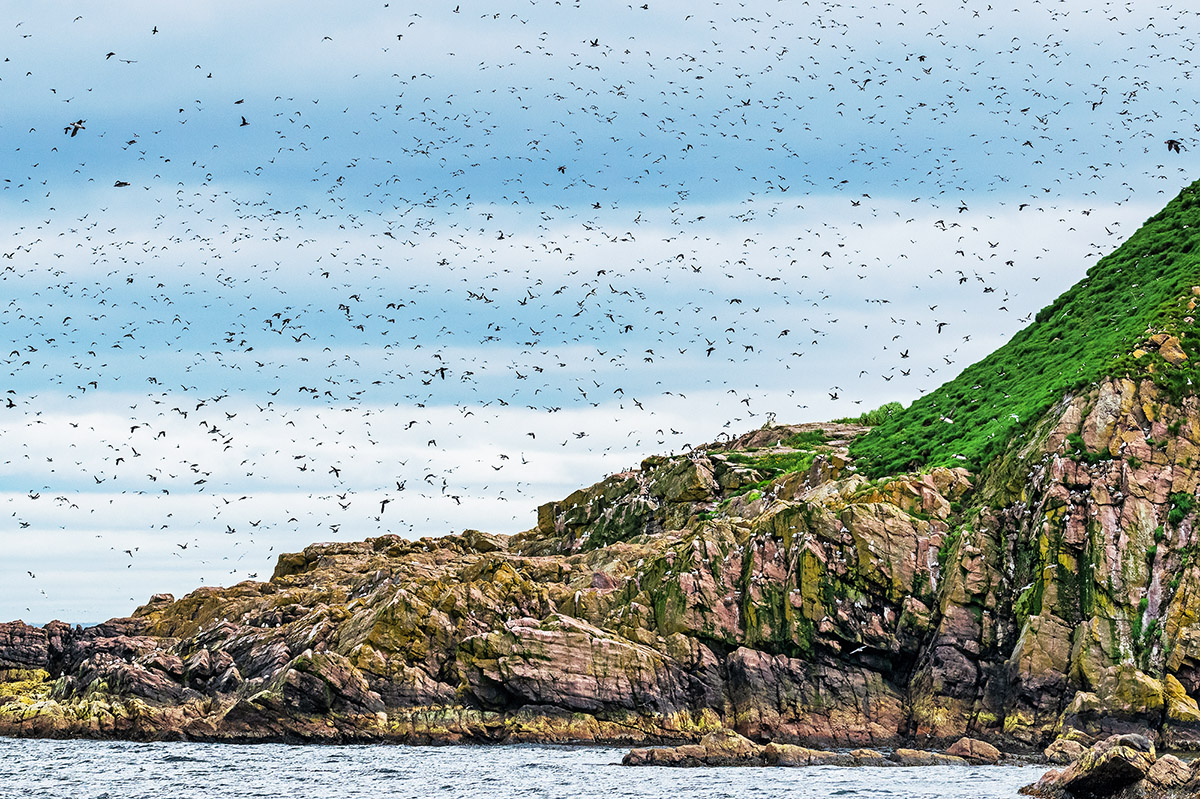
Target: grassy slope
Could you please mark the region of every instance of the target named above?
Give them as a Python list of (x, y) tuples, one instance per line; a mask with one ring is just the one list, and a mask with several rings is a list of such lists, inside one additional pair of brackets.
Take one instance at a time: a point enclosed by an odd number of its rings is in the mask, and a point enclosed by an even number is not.
[[(1002, 448), (1068, 392), (1107, 377), (1152, 375), (1177, 396), (1200, 384), (1200, 338), (1183, 319), (1191, 287), (1200, 284), (1200, 180), (1185, 189), (1114, 252), (1098, 261), (1083, 279), (1037, 315), (1035, 322), (1015, 335), (1012, 340), (947, 383), (890, 417), (850, 447), (862, 472), (872, 476), (937, 466), (964, 465), (976, 472), (1000, 452)], [(1131, 354), (1151, 328), (1177, 334), (1190, 360), (1181, 366), (1169, 366), (1154, 352), (1135, 360)]]

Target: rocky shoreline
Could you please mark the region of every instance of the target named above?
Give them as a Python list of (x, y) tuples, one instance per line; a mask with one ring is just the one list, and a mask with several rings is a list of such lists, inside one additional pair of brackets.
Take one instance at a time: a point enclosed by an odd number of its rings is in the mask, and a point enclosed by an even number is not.
[(1200, 413), (1195, 396), (1175, 402), (1150, 381), (1112, 380), (1065, 400), (983, 474), (945, 468), (872, 480), (857, 474), (846, 445), (866, 429), (849, 423), (771, 427), (677, 456), (657, 457), (539, 509), (537, 527), (512, 537), (477, 532), (411, 541), (390, 535), (361, 542), (318, 544), (281, 557), (270, 580), (154, 597), (130, 616), (85, 629), (55, 622), (39, 628), (16, 622), (0, 625), (0, 734), (10, 736), (122, 738), (144, 740), (457, 743), (462, 742), (578, 742), (640, 747), (632, 760), (708, 762), (706, 743), (735, 734), (759, 764), (958, 762), (940, 751), (966, 738), (978, 748), (1071, 761), (1111, 736), (1137, 733), (1161, 748), (1184, 748), (1200, 742), (1200, 542), (1193, 502), (1200, 479)]
[(625, 766), (670, 766), (674, 767), (729, 766), (766, 766), (789, 767), (828, 766), (853, 767), (909, 767), (932, 766), (995, 765), (1002, 763), (1029, 763), (1034, 757), (1006, 755), (986, 742), (963, 737), (944, 752), (898, 748), (888, 753), (866, 748), (843, 751), (820, 750), (784, 743), (758, 744), (728, 729), (707, 734), (698, 743), (669, 747), (631, 749), (621, 761)]
[(632, 749), (622, 760), (624, 766), (693, 767), (803, 767), (822, 766), (882, 768), (1023, 764), (1051, 761), (1066, 765), (1062, 770), (1051, 769), (1037, 782), (1022, 789), (1019, 793), (1044, 799), (1183, 799), (1200, 795), (1200, 759), (1188, 763), (1171, 754), (1158, 755), (1149, 737), (1135, 734), (1113, 735), (1086, 748), (1075, 738), (1057, 739), (1040, 757), (1006, 754), (984, 741), (963, 737), (944, 752), (900, 748), (887, 753), (872, 749), (845, 751), (816, 750), (784, 743), (759, 744), (728, 730), (708, 734), (697, 743), (670, 747)]

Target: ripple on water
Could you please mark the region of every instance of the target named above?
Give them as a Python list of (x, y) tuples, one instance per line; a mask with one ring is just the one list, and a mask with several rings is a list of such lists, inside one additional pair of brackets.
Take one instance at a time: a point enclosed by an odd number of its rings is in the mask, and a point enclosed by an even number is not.
[(30, 795), (50, 799), (209, 799), (214, 796), (280, 799), (400, 799), (436, 796), (452, 799), (485, 795), (492, 799), (646, 799), (784, 799), (824, 799), (831, 796), (859, 799), (1016, 799), (1018, 787), (1037, 780), (1041, 767), (858, 769), (823, 767), (800, 769), (740, 768), (686, 769), (647, 767), (632, 769), (618, 766), (623, 749), (549, 746), (452, 747), (356, 746), (307, 747), (272, 744), (241, 746), (181, 743), (139, 744), (120, 742), (0, 740), (0, 799), (24, 799)]
[(180, 754), (168, 754), (162, 757), (162, 762), (172, 763), (175, 762), (205, 762), (204, 758), (189, 757), (191, 756)]

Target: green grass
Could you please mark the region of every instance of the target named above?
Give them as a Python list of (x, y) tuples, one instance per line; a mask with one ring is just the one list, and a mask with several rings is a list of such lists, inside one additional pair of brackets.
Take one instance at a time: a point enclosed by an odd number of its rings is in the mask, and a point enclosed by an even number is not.
[[(1087, 387), (1104, 377), (1151, 377), (1176, 400), (1200, 386), (1200, 339), (1183, 320), (1191, 286), (1200, 284), (1200, 180), (1185, 189), (1114, 252), (1097, 262), (1081, 281), (1040, 312), (1033, 323), (1016, 334), (1012, 340), (947, 383), (906, 408), (889, 414), (871, 431), (850, 444), (861, 473), (876, 476), (939, 466), (965, 466), (975, 472), (981, 469), (1067, 393)], [(1134, 359), (1132, 352), (1145, 340), (1148, 327), (1178, 335), (1189, 360), (1178, 366), (1168, 365), (1155, 351)]]
[(812, 449), (828, 441), (828, 435), (822, 430), (817, 429), (798, 433), (790, 437), (782, 442), (784, 446), (796, 449)]
[[(811, 467), (817, 452), (812, 450), (780, 452), (770, 451), (760, 454), (756, 452), (734, 452), (727, 456), (729, 461), (756, 470), (764, 475), (764, 479), (754, 483), (745, 485), (727, 494), (726, 503), (733, 497), (744, 496), (753, 501), (760, 496), (762, 491), (781, 475), (797, 472), (805, 472)], [(817, 430), (810, 433), (800, 433), (785, 443), (791, 443), (804, 436), (809, 441), (815, 440), (813, 434), (819, 435), (824, 441), (824, 434)], [(705, 518), (715, 518), (711, 515)]]
[(856, 417), (849, 417), (832, 420), (837, 423), (849, 424), (878, 425), (889, 419), (893, 415), (903, 410), (903, 405), (898, 402), (889, 402), (875, 409), (863, 413)]
[(812, 464), (816, 453), (812, 451), (793, 451), (789, 452), (773, 452), (760, 455), (747, 453), (731, 453), (728, 457), (729, 461), (767, 473), (771, 480), (783, 474), (808, 470)]

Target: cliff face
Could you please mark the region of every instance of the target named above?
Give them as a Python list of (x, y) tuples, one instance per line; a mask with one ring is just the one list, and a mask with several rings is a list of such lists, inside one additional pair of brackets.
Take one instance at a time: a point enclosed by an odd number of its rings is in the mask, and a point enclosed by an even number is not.
[[(1200, 295), (1200, 260), (1191, 255), (1200, 220), (1200, 195), (1194, 185), (1006, 346), (872, 432), (858, 424), (772, 426), (678, 456), (654, 458), (538, 510), (536, 528), (511, 538), (476, 532), (410, 542), (391, 535), (354, 544), (318, 544), (280, 558), (272, 580), (154, 598), (131, 616), (94, 627), (0, 625), (0, 734), (232, 740), (562, 740), (626, 742), (693, 738), (728, 727), (754, 739), (827, 746), (947, 741), (964, 735), (1038, 748), (1058, 736), (1143, 732), (1170, 746), (1200, 739), (1200, 538), (1195, 507), (1200, 473), (1200, 405), (1192, 383), (1200, 354), (1193, 317)], [(977, 468), (942, 465), (868, 479), (883, 464), (939, 461)], [(1061, 385), (1056, 402), (1010, 394), (1030, 383)], [(1134, 299), (1110, 330), (1105, 297)], [(1128, 268), (1167, 275), (1152, 287), (1130, 283)], [(1095, 368), (1123, 376), (1080, 381)]]
[(771, 428), (679, 457), (659, 458), (539, 509), (537, 528), (510, 539), (476, 532), (412, 542), (391, 536), (350, 544), (320, 544), (281, 558), (272, 580), (155, 599), (132, 615), (94, 628), (0, 626), (0, 732), (17, 735), (342, 740), (553, 740), (634, 741), (695, 738), (724, 726), (756, 739), (828, 745), (887, 744), (970, 735), (1037, 747), (1073, 727), (1093, 735), (1137, 728), (1174, 743), (1200, 736), (1200, 534), (1194, 528), (1200, 445), (1200, 410), (1194, 397), (1171, 403), (1151, 381), (1111, 380), (1062, 402), (980, 477), (955, 468), (869, 480), (855, 473), (845, 445), (865, 428), (837, 424)]
[(1177, 744), (1200, 737), (1197, 703), (1200, 629), (1197, 625), (1200, 537), (1194, 529), (1200, 423), (1195, 397), (1172, 404), (1151, 381), (1112, 380), (1064, 401), (1035, 430), (1032, 444), (1012, 449), (988, 472), (973, 510), (960, 529), (945, 590), (939, 597), (940, 620), (914, 684), (916, 728), (944, 736), (952, 729), (989, 729), (1038, 746), (1053, 736), (1076, 728), (1095, 736), (1116, 732), (1152, 730), (1166, 743)]

